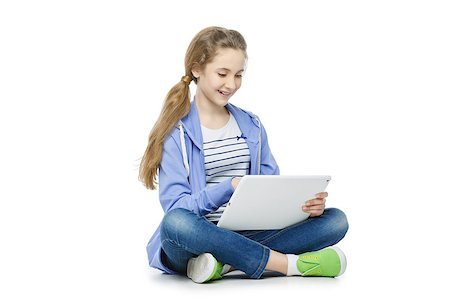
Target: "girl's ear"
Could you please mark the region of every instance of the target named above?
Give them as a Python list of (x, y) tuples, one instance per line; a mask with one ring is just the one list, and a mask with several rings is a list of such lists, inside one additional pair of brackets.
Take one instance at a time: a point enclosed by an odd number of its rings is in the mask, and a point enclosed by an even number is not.
[(194, 63), (192, 66), (191, 71), (194, 77), (198, 79), (200, 76), (202, 72), (201, 71), (200, 65), (198, 63)]

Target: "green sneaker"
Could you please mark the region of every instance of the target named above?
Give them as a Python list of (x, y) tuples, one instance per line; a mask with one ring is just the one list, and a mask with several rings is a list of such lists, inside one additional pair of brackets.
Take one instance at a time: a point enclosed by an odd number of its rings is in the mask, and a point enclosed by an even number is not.
[(187, 267), (187, 276), (195, 282), (198, 283), (202, 283), (222, 278), (221, 277), (221, 273), (223, 269), (223, 264), (217, 261), (212, 254), (208, 253), (203, 253), (197, 257), (189, 259)]
[(311, 276), (332, 277), (336, 277), (342, 275), (345, 271), (347, 263), (346, 258), (343, 252), (339, 248), (335, 247), (330, 247), (317, 251), (304, 253), (299, 255), (297, 262), (297, 268), (302, 275), (303, 276)]

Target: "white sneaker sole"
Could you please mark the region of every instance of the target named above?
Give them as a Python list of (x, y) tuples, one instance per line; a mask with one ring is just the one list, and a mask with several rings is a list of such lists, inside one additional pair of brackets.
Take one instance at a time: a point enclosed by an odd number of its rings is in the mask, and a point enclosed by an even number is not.
[(208, 280), (209, 277), (213, 274), (216, 264), (216, 260), (211, 253), (203, 253), (197, 257), (189, 259), (187, 267), (187, 276), (195, 282), (198, 283), (202, 283)]
[(337, 277), (340, 276), (345, 272), (347, 264), (346, 256), (345, 255), (341, 249), (335, 246), (331, 246), (332, 249), (335, 250), (339, 257), (340, 261), (341, 268), (339, 274), (335, 276)]

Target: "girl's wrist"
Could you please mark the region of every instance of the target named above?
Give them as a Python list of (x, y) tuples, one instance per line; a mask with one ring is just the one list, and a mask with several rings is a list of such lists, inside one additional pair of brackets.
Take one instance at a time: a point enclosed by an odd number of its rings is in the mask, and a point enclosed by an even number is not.
[(239, 177), (233, 177), (231, 181), (231, 183), (234, 191), (235, 190), (236, 190), (237, 187), (239, 183), (240, 179)]

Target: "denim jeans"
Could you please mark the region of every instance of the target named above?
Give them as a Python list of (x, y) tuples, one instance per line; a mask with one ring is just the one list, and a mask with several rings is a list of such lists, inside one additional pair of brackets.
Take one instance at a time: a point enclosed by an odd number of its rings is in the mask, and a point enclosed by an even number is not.
[(186, 274), (187, 264), (189, 259), (205, 252), (211, 253), (218, 261), (228, 264), (244, 272), (251, 278), (260, 278), (265, 268), (269, 258), (270, 249), (287, 254), (299, 254), (310, 251), (315, 251), (336, 244), (344, 237), (348, 229), (348, 223), (345, 215), (341, 210), (334, 208), (325, 209), (324, 213), (320, 216), (311, 218), (280, 230), (267, 230), (233, 231), (218, 227), (203, 216), (199, 216), (185, 209), (178, 208), (168, 212), (163, 219), (160, 230), (162, 246), (162, 258), (165, 265), (169, 268), (181, 274)]

